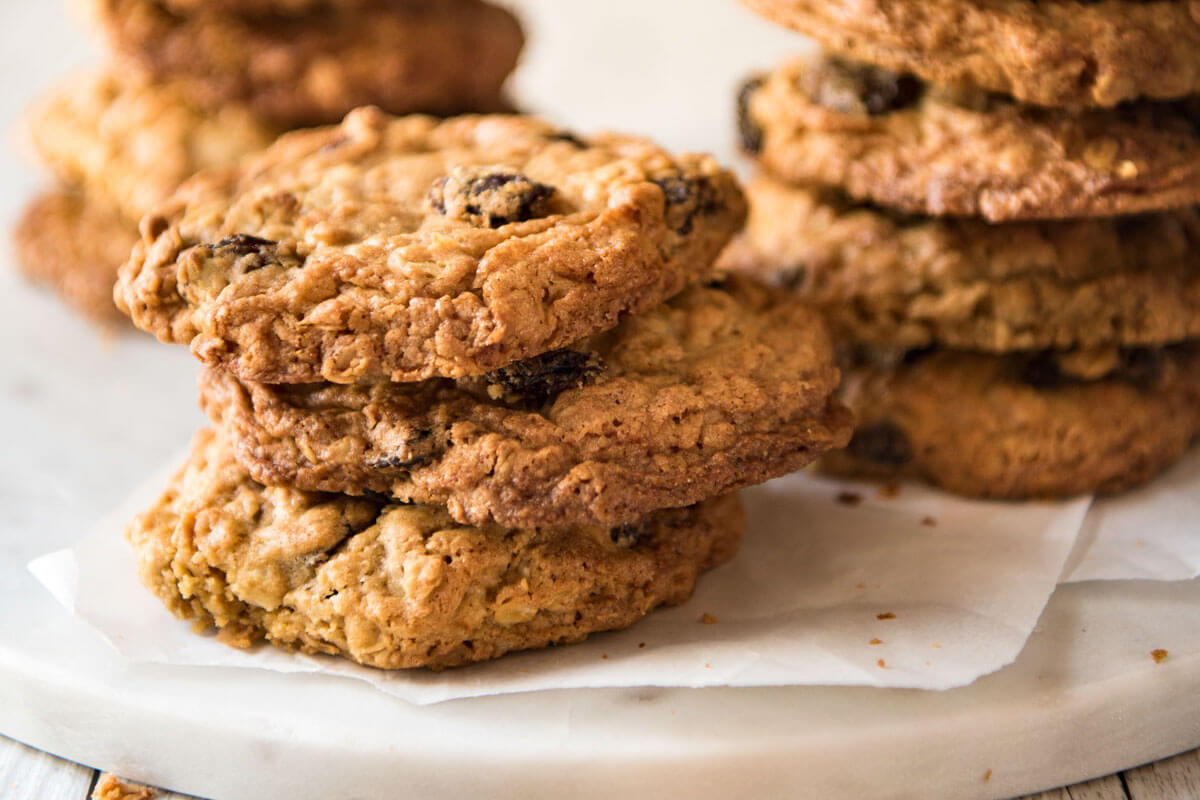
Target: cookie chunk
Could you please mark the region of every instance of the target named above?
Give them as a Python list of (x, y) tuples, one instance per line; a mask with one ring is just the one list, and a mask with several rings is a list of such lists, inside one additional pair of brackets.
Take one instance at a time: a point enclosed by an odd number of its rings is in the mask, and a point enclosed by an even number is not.
[(212, 112), (195, 104), (187, 92), (179, 85), (144, 84), (108, 71), (78, 76), (56, 89), (33, 109), (26, 124), (38, 154), (62, 182), (107, 200), (134, 223), (177, 188), (182, 181), (199, 170), (230, 165), (247, 153), (266, 147), (280, 132), (243, 107), (228, 105)]
[(288, 127), (335, 122), (357, 106), (376, 105), (394, 113), (424, 112), (441, 115), (507, 109), (501, 86), (518, 61), (524, 38), (517, 20), (505, 9), (477, 0), (420, 1), (389, 0), (348, 8), (333, 3), (303, 15), (265, 11), (238, 15), (208, 3), (191, 3), (187, 13), (174, 13), (157, 0), (88, 0), (93, 13), (125, 67), (159, 82), (177, 82), (202, 104), (216, 109), (230, 103), (246, 104), (261, 115)]
[(838, 186), (854, 197), (916, 213), (983, 216), (993, 222), (1024, 219), (1048, 219), (1135, 213), (1192, 205), (1200, 201), (1200, 100), (1132, 103), (1110, 110), (1069, 111), (1019, 104), (1007, 98), (974, 90), (954, 90), (928, 85), (911, 76), (830, 58), (789, 62), (769, 76), (749, 83), (741, 98), (743, 142), (770, 172), (792, 182)]
[(248, 380), (271, 383), (350, 382), (366, 379), (405, 381), (477, 375), (553, 350), (615, 326), (623, 315), (647, 311), (707, 274), (718, 253), (744, 220), (745, 203), (734, 177), (707, 156), (672, 156), (642, 140), (607, 134), (585, 141), (538, 121), (514, 116), (464, 117), (442, 123), (427, 117), (391, 118), (374, 109), (361, 109), (336, 127), (286, 135), (271, 149), (234, 169), (201, 175), (184, 186), (172, 202), (143, 222), (143, 240), (122, 272), (117, 300), (138, 325), (167, 341), (190, 343), (196, 356)]
[(99, 201), (64, 191), (50, 191), (35, 198), (22, 214), (13, 231), (17, 265), (29, 278), (49, 286), (73, 307), (98, 323), (109, 326), (126, 325), (128, 320), (113, 304), (113, 287), (119, 267), (128, 256), (137, 238), (135, 225)]
[(1116, 493), (1146, 482), (1177, 461), (1200, 434), (1200, 345), (1183, 345), (1162, 349), (1058, 355), (1043, 353), (999, 357), (950, 351), (914, 354), (897, 364), (863, 364), (847, 371), (843, 394), (859, 420), (849, 448), (825, 458), (822, 465), (833, 472), (880, 477), (917, 477), (964, 495), (995, 498), (1062, 497), (1091, 492)]
[(935, 84), (973, 86), (1012, 95), (1024, 102), (1049, 106), (1111, 106), (1138, 98), (1173, 99), (1200, 92), (1200, 6), (1190, 0), (752, 0), (742, 0), (748, 7), (775, 21), (811, 36), (835, 53), (902, 72), (911, 72)]
[(476, 378), (454, 382), (288, 385), (246, 384), (224, 371), (209, 369), (201, 377), (201, 405), (233, 445), (238, 459), (255, 479), (267, 484), (358, 494), (375, 491), (405, 501), (448, 505), (452, 517), (466, 524), (496, 523), (510, 527), (629, 523), (656, 509), (683, 506), (799, 469), (827, 450), (844, 446), (850, 435), (849, 413), (831, 398), (840, 377), (819, 315), (786, 295), (737, 278), (724, 287), (692, 288), (658, 309), (624, 320), (616, 330)]
[(970, 218), (910, 216), (851, 201), (837, 190), (794, 186), (763, 175), (748, 187), (751, 210), (746, 232), (724, 252), (720, 266), (790, 288), (816, 304), (843, 338), (877, 345), (917, 348), (934, 344), (990, 352), (1050, 348), (1156, 345), (1200, 337), (1200, 206), (1158, 214), (1066, 221), (993, 224)]
[(236, 463), (229, 447), (209, 431), (198, 434), (190, 459), (155, 505), (132, 522), (126, 534), (135, 551), (142, 580), (177, 617), (194, 620), (199, 628), (216, 627), (223, 642), (246, 647), (260, 640), (309, 653), (339, 654), (362, 664), (387, 669), (455, 666), (494, 658), (511, 651), (578, 642), (592, 632), (628, 627), (659, 605), (680, 603), (690, 595), (701, 572), (734, 556), (742, 531), (741, 507), (733, 495), (686, 509), (660, 512), (630, 527), (580, 526), (560, 529), (463, 527), (436, 506), (389, 505), (373, 500), (262, 486)]

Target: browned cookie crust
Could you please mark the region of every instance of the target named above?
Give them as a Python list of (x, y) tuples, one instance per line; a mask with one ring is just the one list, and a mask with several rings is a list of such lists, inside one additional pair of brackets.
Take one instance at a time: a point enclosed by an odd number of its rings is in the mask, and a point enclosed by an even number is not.
[(368, 7), (386, 5), (394, 0), (161, 0), (161, 4), (170, 11), (180, 14), (192, 14), (202, 11), (216, 11), (226, 14), (238, 14), (250, 16), (276, 14), (307, 14), (316, 11), (326, 11), (330, 9), (357, 10)]
[(222, 642), (245, 647), (261, 639), (302, 652), (339, 654), (365, 665), (389, 669), (455, 666), (494, 658), (511, 651), (582, 641), (591, 632), (628, 627), (659, 605), (679, 603), (689, 597), (701, 572), (734, 556), (742, 531), (741, 508), (733, 495), (686, 509), (660, 512), (636, 526), (514, 530), (462, 527), (437, 507), (388, 505), (373, 500), (266, 487), (253, 481), (236, 462), (229, 448), (209, 431), (196, 438), (192, 456), (156, 504), (132, 522), (126, 534), (135, 550), (142, 579), (176, 616), (219, 629)]
[(172, 203), (143, 222), (144, 239), (122, 271), (117, 300), (138, 325), (164, 340), (189, 344), (202, 361), (229, 369), (245, 380), (279, 383), (384, 379), (407, 381), (478, 374), (561, 347), (616, 325), (622, 316), (649, 310), (707, 273), (716, 256), (744, 220), (745, 202), (734, 177), (707, 156), (672, 156), (645, 141), (608, 134), (584, 141), (539, 121), (512, 116), (466, 117), (440, 123), (428, 117), (390, 118), (374, 109), (361, 109), (338, 127), (290, 134), (237, 169), (203, 174), (185, 184)]
[(127, 324), (128, 320), (113, 304), (112, 291), (118, 268), (128, 256), (137, 238), (135, 225), (102, 204), (67, 191), (51, 191), (38, 196), (28, 205), (14, 229), (13, 238), (18, 266), (31, 279), (48, 285), (68, 303), (95, 321), (108, 325)]
[(31, 110), (27, 127), (37, 152), (63, 184), (82, 187), (88, 195), (106, 198), (136, 226), (137, 220), (174, 191), (183, 180), (200, 170), (231, 165), (244, 155), (268, 146), (280, 132), (243, 107), (228, 105), (214, 111), (196, 105), (183, 87), (176, 85), (144, 84), (112, 70), (78, 75), (57, 88)]
[(934, 344), (993, 352), (1050, 348), (1156, 345), (1200, 337), (1200, 207), (1156, 214), (1071, 221), (990, 224), (976, 219), (909, 216), (850, 201), (837, 190), (795, 186), (762, 175), (748, 187), (751, 211), (746, 231), (722, 256), (721, 266), (788, 287), (815, 303), (843, 338), (882, 346), (916, 348)]
[(1117, 493), (1146, 482), (1178, 460), (1200, 433), (1200, 345), (1183, 345), (1161, 350), (1112, 351), (1111, 363), (1075, 363), (1066, 355), (1062, 364), (1048, 354), (1002, 357), (942, 350), (895, 366), (863, 366), (847, 371), (843, 395), (858, 417), (858, 427), (849, 448), (825, 458), (823, 467), (838, 473), (884, 477), (917, 477), (964, 495), (997, 498), (1056, 497), (1092, 492)]
[(914, 213), (982, 216), (992, 221), (1083, 217), (1155, 211), (1200, 203), (1200, 99), (1168, 103), (1140, 102), (1109, 110), (1070, 111), (1023, 105), (999, 96), (933, 87), (912, 77), (832, 59), (792, 61), (761, 80), (748, 83), (740, 99), (744, 145), (774, 174), (792, 182), (838, 186), (854, 197)]
[(1193, 0), (756, 0), (742, 0), (746, 5), (771, 19), (812, 36), (833, 52), (899, 71), (912, 72), (935, 84), (976, 86), (1013, 95), (1020, 101), (1050, 106), (1110, 106), (1137, 98), (1172, 99), (1200, 92), (1200, 2)]
[(201, 377), (201, 405), (232, 443), (238, 459), (255, 479), (267, 484), (357, 494), (376, 491), (406, 501), (447, 505), (452, 516), (463, 524), (499, 524), (511, 527), (630, 523), (656, 509), (683, 506), (797, 470), (828, 449), (844, 447), (852, 431), (849, 413), (831, 398), (840, 377), (819, 315), (784, 294), (735, 278), (725, 288), (692, 288), (662, 307), (626, 320), (614, 331), (476, 379), (455, 382), (289, 385), (244, 384), (224, 371), (209, 369)]
[(96, 16), (125, 64), (155, 80), (181, 83), (202, 104), (215, 108), (230, 103), (245, 103), (262, 115), (288, 126), (334, 122), (355, 107), (374, 104), (394, 113), (422, 112), (442, 115), (505, 109), (501, 86), (516, 64), (524, 41), (521, 28), (510, 12), (479, 0), (393, 0), (350, 9), (334, 7), (304, 15), (280, 14), (237, 15), (206, 5), (186, 14), (174, 14), (156, 0), (90, 0)]

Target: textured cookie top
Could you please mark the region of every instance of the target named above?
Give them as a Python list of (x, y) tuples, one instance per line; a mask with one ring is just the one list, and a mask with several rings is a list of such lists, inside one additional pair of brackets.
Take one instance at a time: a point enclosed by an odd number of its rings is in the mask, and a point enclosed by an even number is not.
[(1195, 99), (1173, 103), (1142, 102), (1113, 109), (1076, 112), (1023, 105), (997, 95), (932, 87), (910, 76), (832, 59), (792, 61), (765, 78), (748, 83), (740, 99), (744, 145), (774, 174), (790, 181), (838, 186), (853, 196), (914, 213), (976, 215), (995, 221), (1111, 215), (1161, 210), (1200, 203), (1200, 107)]
[(376, 501), (261, 486), (240, 469), (228, 447), (209, 431), (198, 434), (191, 458), (153, 507), (135, 519), (127, 531), (144, 582), (179, 616), (219, 627), (224, 642), (244, 647), (261, 638), (306, 652), (339, 653), (360, 663), (383, 668), (446, 667), (497, 657), (507, 651), (582, 640), (591, 631), (625, 627), (658, 605), (682, 601), (690, 594), (699, 572), (734, 555), (742, 530), (741, 509), (735, 496), (716, 499), (694, 508), (662, 513), (629, 528), (579, 527), (558, 530), (474, 528), (457, 524), (442, 510), (428, 506), (384, 505)]
[(225, 14), (237, 14), (251, 16), (277, 14), (301, 14), (332, 9), (359, 10), (374, 5), (386, 4), (392, 0), (160, 0), (162, 6), (171, 11), (180, 14), (191, 14), (207, 10), (218, 11)]
[(188, 343), (203, 362), (228, 368), (243, 379), (275, 383), (330, 381), (344, 383), (373, 378), (407, 381), (478, 374), (551, 350), (615, 326), (623, 314), (646, 311), (706, 274), (720, 250), (744, 220), (745, 202), (733, 176), (706, 156), (673, 156), (642, 140), (607, 134), (583, 141), (539, 121), (510, 116), (465, 117), (441, 123), (426, 117), (397, 119), (363, 108), (338, 127), (292, 134), (235, 169), (201, 175), (184, 186), (173, 202), (143, 222), (143, 240), (122, 272), (116, 299), (139, 326), (169, 341)]
[(230, 104), (212, 112), (197, 106), (181, 86), (149, 84), (121, 78), (113, 71), (81, 74), (54, 90), (30, 112), (27, 126), (39, 154), (60, 180), (111, 202), (135, 224), (151, 207), (163, 201), (182, 181), (199, 170), (230, 165), (243, 155), (271, 144), (278, 132), (245, 108)]
[(175, 13), (157, 0), (86, 0), (124, 67), (159, 82), (180, 82), (198, 102), (215, 109), (231, 102), (249, 105), (256, 113), (290, 127), (337, 122), (354, 107), (373, 104), (399, 114), (419, 112), (442, 115), (506, 110), (501, 86), (518, 61), (524, 38), (517, 20), (506, 10), (478, 0), (388, 0), (346, 7), (334, 3), (302, 14), (271, 12), (232, 14), (222, 5), (192, 2), (185, 13)]
[(894, 70), (914, 73), (935, 84), (976, 86), (1012, 95), (1024, 102), (1053, 106), (1110, 106), (1136, 98), (1173, 99), (1200, 92), (1200, 2), (1193, 0), (798, 0), (742, 0), (747, 6), (771, 19), (812, 36), (833, 52)]
[(1200, 433), (1200, 346), (1188, 345), (1162, 349), (1063, 354), (1043, 353), (1003, 357), (952, 351), (918, 354), (896, 364), (865, 364), (848, 369), (844, 395), (860, 421), (849, 448), (830, 457), (825, 465), (837, 471), (891, 476), (912, 475), (967, 495), (1010, 498), (1120, 492), (1152, 478), (1180, 457)]
[(840, 335), (855, 341), (898, 347), (922, 347), (932, 344), (991, 351), (1119, 345), (1156, 345), (1200, 336), (1200, 208), (1134, 216), (1067, 221), (991, 224), (972, 218), (909, 216), (849, 200), (837, 190), (795, 186), (762, 175), (748, 187), (751, 211), (746, 231), (724, 252), (720, 266), (790, 288), (818, 305)]
[(235, 447), (236, 456), (255, 478), (267, 484), (352, 493), (379, 492), (402, 500), (445, 505), (460, 522), (479, 524), (494, 522), (509, 526), (630, 523), (659, 508), (683, 506), (799, 469), (828, 449), (844, 446), (850, 435), (850, 416), (831, 397), (839, 378), (820, 316), (786, 294), (733, 278), (725, 287), (691, 288), (665, 305), (625, 320), (613, 331), (481, 377), (455, 382), (288, 385), (243, 384), (225, 371), (210, 369), (201, 377), (201, 405)]
[(18, 267), (30, 278), (48, 285), (72, 306), (93, 320), (107, 326), (128, 325), (128, 319), (113, 305), (112, 292), (118, 268), (128, 256), (137, 239), (135, 226), (115, 211), (95, 199), (64, 191), (51, 191), (39, 195), (26, 208), (12, 231)]

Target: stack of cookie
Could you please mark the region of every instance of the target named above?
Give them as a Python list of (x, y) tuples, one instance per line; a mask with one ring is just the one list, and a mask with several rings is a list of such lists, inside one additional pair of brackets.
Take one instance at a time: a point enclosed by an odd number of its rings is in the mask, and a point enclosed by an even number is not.
[(200, 379), (201, 405), (216, 427), (197, 438), (191, 458), (158, 503), (128, 529), (144, 580), (172, 611), (243, 645), (265, 638), (280, 646), (341, 655), (377, 667), (453, 666), (627, 626), (659, 605), (686, 599), (701, 571), (732, 557), (742, 532), (735, 490), (799, 468), (850, 439), (849, 413), (832, 396), (840, 379), (823, 321), (788, 294), (741, 278), (718, 280), (712, 263), (745, 219), (745, 202), (733, 177), (706, 156), (673, 156), (645, 141), (611, 134), (587, 139), (523, 117), (397, 118), (362, 108), (335, 127), (292, 133), (235, 168), (198, 174), (142, 223), (142, 237), (120, 274), (116, 300), (138, 326), (167, 341), (187, 344), (206, 367)]
[[(726, 254), (724, 265), (788, 286), (822, 307), (845, 349), (845, 398), (858, 415), (858, 430), (848, 450), (824, 461), (834, 471), (889, 477), (915, 476), (963, 494), (1007, 498), (1118, 492), (1146, 481), (1179, 459), (1200, 432), (1200, 129), (1200, 64), (1200, 22), (1191, 3), (1080, 2), (802, 2), (798, 0), (747, 0), (748, 6), (816, 38), (840, 55), (798, 60), (747, 84), (740, 97), (742, 143), (762, 168), (750, 191), (751, 213), (746, 235)], [(845, 61), (842, 56), (870, 59), (883, 67)]]
[(232, 164), (241, 156), (266, 146), (286, 129), (337, 121), (358, 105), (375, 104), (397, 113), (424, 112), (439, 114), (495, 110), (506, 106), (501, 85), (515, 66), (523, 43), (521, 28), (509, 12), (477, 0), (414, 3), (409, 0), (358, 0), (352, 3), (307, 0), (88, 0), (86, 8), (111, 45), (112, 59), (96, 73), (80, 75), (55, 90), (29, 115), (29, 139), (60, 185), (31, 202), (14, 233), (19, 264), (31, 278), (52, 285), (70, 303), (101, 323), (124, 319), (113, 306), (112, 292), (117, 270), (137, 238), (137, 221), (195, 171)]

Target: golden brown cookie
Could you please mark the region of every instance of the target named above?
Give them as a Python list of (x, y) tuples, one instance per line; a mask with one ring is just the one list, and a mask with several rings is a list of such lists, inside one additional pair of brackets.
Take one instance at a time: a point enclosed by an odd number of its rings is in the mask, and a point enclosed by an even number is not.
[(771, 173), (790, 182), (836, 186), (854, 197), (914, 213), (982, 216), (993, 222), (1129, 214), (1188, 206), (1200, 202), (1200, 98), (1169, 103), (1139, 102), (1108, 110), (1071, 111), (1023, 105), (997, 95), (935, 87), (909, 76), (830, 58), (789, 62), (765, 78), (748, 83), (740, 98), (743, 143)]
[(390, 0), (345, 9), (339, 3), (301, 15), (281, 13), (231, 14), (226, 9), (193, 3), (189, 13), (174, 13), (157, 0), (89, 0), (93, 14), (125, 67), (159, 82), (180, 83), (202, 105), (216, 109), (231, 103), (245, 104), (262, 116), (289, 127), (335, 122), (358, 105), (376, 105), (394, 113), (424, 112), (441, 115), (505, 110), (502, 85), (517, 63), (524, 39), (518, 21), (505, 9), (477, 0)]
[(775, 21), (812, 36), (835, 53), (902, 72), (911, 72), (935, 84), (974, 86), (1009, 94), (1024, 102), (1052, 106), (1110, 106), (1138, 98), (1169, 99), (1200, 93), (1200, 2), (1184, 0), (742, 0), (747, 6)]
[(220, 370), (207, 369), (200, 380), (201, 406), (232, 444), (237, 458), (255, 479), (267, 484), (355, 494), (378, 492), (405, 501), (448, 505), (451, 516), (466, 524), (499, 524), (511, 527), (630, 523), (659, 508), (684, 506), (800, 469), (824, 451), (845, 446), (852, 428), (848, 412), (831, 398), (840, 378), (820, 316), (787, 295), (734, 277), (724, 287), (693, 287), (658, 309), (627, 318), (615, 330), (478, 378), (454, 382), (277, 385), (247, 384)]
[(337, 654), (366, 665), (389, 669), (455, 666), (494, 658), (511, 651), (578, 642), (593, 632), (628, 627), (659, 605), (679, 603), (689, 597), (701, 572), (734, 556), (742, 533), (742, 513), (735, 495), (718, 498), (690, 508), (660, 512), (635, 525), (614, 528), (593, 526), (516, 530), (461, 526), (436, 506), (389, 505), (374, 500), (261, 486), (236, 463), (230, 448), (211, 432), (198, 434), (191, 457), (154, 506), (133, 521), (126, 534), (135, 551), (142, 580), (176, 616), (219, 630), (219, 638), (229, 645), (248, 646), (260, 640), (303, 652)]
[(1157, 345), (1200, 337), (1200, 207), (1147, 215), (1067, 221), (990, 224), (978, 219), (911, 216), (851, 201), (837, 190), (792, 185), (761, 175), (747, 187), (751, 211), (746, 231), (724, 252), (720, 266), (791, 288), (818, 306), (842, 338), (881, 346), (916, 348), (933, 344), (993, 352), (1049, 348)]
[(57, 190), (40, 194), (26, 208), (12, 232), (18, 267), (31, 279), (49, 286), (69, 304), (95, 321), (107, 325), (126, 325), (128, 320), (114, 305), (112, 295), (118, 268), (127, 258), (137, 238), (134, 224), (99, 202), (71, 192)]
[(1148, 481), (1178, 460), (1200, 434), (1200, 345), (1190, 344), (1161, 349), (1059, 355), (1044, 353), (1002, 357), (951, 351), (914, 354), (896, 364), (862, 364), (846, 371), (843, 396), (859, 418), (849, 449), (827, 456), (821, 466), (836, 473), (877, 477), (916, 477), (964, 495), (995, 498), (1062, 497), (1092, 492), (1107, 494), (1123, 491)]
[(624, 315), (646, 311), (708, 274), (712, 262), (744, 220), (745, 203), (735, 178), (708, 156), (672, 156), (642, 139), (605, 134), (585, 141), (540, 121), (514, 116), (463, 117), (441, 123), (429, 117), (391, 118), (374, 109), (361, 109), (337, 127), (294, 133), (235, 169), (205, 173), (186, 183), (171, 203), (143, 221), (143, 239), (120, 275), (118, 303), (138, 325), (164, 340), (187, 344), (206, 363), (228, 369), (245, 380), (273, 383), (396, 381), (476, 375), (561, 347), (615, 326)]

